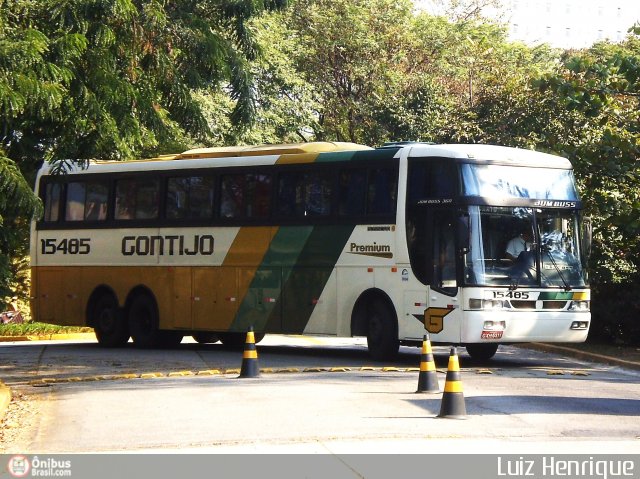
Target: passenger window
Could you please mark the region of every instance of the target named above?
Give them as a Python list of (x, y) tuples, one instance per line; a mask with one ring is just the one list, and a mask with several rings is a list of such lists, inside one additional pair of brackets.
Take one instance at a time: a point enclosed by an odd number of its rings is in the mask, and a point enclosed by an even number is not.
[(278, 187), (278, 204), (277, 211), (280, 216), (289, 217), (328, 216), (331, 212), (331, 200), (333, 188), (333, 174), (327, 170), (322, 172), (287, 172), (281, 174)]
[(91, 182), (70, 182), (67, 186), (67, 193), (65, 211), (65, 221), (102, 221), (106, 219), (107, 211), (108, 191), (108, 187), (105, 183)]
[(130, 180), (121, 180), (116, 183), (116, 201), (115, 218), (120, 220), (141, 219), (150, 219), (158, 217), (159, 184), (159, 180), (153, 180), (134, 179)]
[(167, 218), (176, 219), (211, 218), (213, 211), (213, 192), (214, 194), (213, 178), (200, 176), (196, 177), (169, 178), (168, 182), (167, 193)]
[(371, 216), (386, 215), (391, 215), (395, 214), (397, 189), (398, 183), (396, 170), (392, 168), (371, 169), (368, 187), (367, 214)]
[(241, 217), (243, 208), (245, 187), (245, 175), (239, 174), (234, 175), (226, 175), (222, 177), (221, 188), (221, 195), (220, 214), (221, 218), (234, 218)]
[(249, 218), (267, 218), (270, 214), (270, 210), (272, 190), (272, 180), (270, 175), (260, 174), (248, 174), (246, 180), (246, 216)]
[(61, 191), (61, 185), (58, 183), (50, 183), (46, 185), (45, 192), (45, 198), (44, 203), (45, 207), (44, 220), (46, 222), (57, 222), (59, 218)]
[(366, 183), (367, 171), (363, 169), (361, 170), (343, 170), (340, 175), (339, 189), (339, 204), (338, 208), (340, 216), (359, 216), (364, 215), (365, 211)]

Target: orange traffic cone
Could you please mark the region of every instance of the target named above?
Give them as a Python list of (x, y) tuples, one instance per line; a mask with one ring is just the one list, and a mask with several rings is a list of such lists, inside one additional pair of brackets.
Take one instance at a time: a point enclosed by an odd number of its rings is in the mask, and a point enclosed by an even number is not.
[(259, 377), (260, 375), (258, 364), (258, 356), (255, 342), (255, 338), (252, 325), (248, 331), (246, 337), (243, 354), (243, 359), (239, 378), (250, 378)]
[(437, 376), (436, 368), (432, 351), (430, 340), (428, 335), (425, 335), (423, 341), (421, 356), (419, 377), (418, 386), (416, 393), (439, 393), (440, 391)]
[(456, 347), (454, 345), (451, 350), (445, 384), (440, 413), (438, 417), (443, 418), (466, 419), (466, 409), (462, 387), (459, 363)]

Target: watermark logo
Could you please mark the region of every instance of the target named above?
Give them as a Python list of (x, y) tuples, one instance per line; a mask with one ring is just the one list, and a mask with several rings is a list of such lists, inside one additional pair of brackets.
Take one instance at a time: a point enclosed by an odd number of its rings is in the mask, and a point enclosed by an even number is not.
[(7, 468), (11, 476), (18, 478), (31, 477), (69, 477), (72, 475), (71, 470), (71, 461), (49, 457), (45, 458), (40, 458), (36, 455), (31, 459), (23, 455), (18, 455), (10, 457)]
[(30, 463), (27, 457), (21, 455), (17, 455), (10, 458), (8, 464), (8, 470), (10, 474), (14, 477), (21, 478), (26, 477), (29, 473), (31, 469)]

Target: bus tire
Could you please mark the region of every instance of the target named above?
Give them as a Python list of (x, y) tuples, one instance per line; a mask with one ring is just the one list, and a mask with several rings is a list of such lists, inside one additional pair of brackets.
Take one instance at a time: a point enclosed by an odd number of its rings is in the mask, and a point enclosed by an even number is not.
[(193, 339), (198, 343), (203, 344), (215, 343), (220, 339), (217, 333), (199, 332), (201, 333), (196, 333), (192, 335)]
[(234, 350), (238, 350), (242, 349), (246, 339), (246, 334), (238, 332), (226, 332), (224, 333), (220, 333), (220, 340), (225, 347), (226, 348)]
[(110, 348), (123, 347), (128, 341), (130, 336), (128, 326), (118, 305), (116, 298), (111, 294), (103, 294), (96, 301), (92, 311), (90, 320), (95, 332), (99, 345), (103, 347)]
[[(242, 349), (246, 341), (246, 333), (234, 332), (228, 332), (219, 334), (220, 340), (225, 347), (231, 349), (237, 350)], [(254, 340), (255, 344), (259, 343), (265, 336), (265, 333), (254, 333)]]
[(159, 329), (159, 316), (156, 302), (150, 295), (142, 293), (135, 296), (128, 309), (128, 317), (129, 329), (135, 346), (139, 348), (147, 349), (161, 346), (164, 338), (162, 333)]
[(488, 360), (492, 358), (496, 353), (499, 345), (494, 343), (489, 343), (485, 344), (469, 344), (465, 346), (468, 354), (470, 355), (472, 359), (479, 360)]
[(396, 314), (386, 301), (377, 299), (372, 302), (367, 310), (368, 314), (367, 331), (367, 343), (369, 352), (372, 358), (376, 360), (386, 360), (393, 359), (397, 354), (399, 349), (398, 328)]

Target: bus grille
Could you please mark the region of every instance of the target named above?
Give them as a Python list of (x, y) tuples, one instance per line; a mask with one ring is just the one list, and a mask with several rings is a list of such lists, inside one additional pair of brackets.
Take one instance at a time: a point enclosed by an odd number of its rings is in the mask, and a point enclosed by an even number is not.
[(535, 310), (539, 309), (546, 310), (564, 310), (567, 306), (567, 301), (563, 301), (547, 300), (543, 301), (525, 300), (526, 301), (511, 300), (510, 303), (512, 308), (519, 310)]

